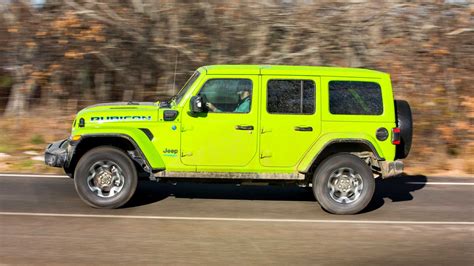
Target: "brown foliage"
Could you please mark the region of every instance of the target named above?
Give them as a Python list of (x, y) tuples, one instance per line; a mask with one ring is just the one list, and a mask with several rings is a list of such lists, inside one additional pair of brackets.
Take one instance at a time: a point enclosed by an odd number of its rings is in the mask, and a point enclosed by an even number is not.
[[(416, 166), (425, 166), (436, 154), (442, 162), (445, 155), (472, 157), (474, 106), (473, 88), (474, 80), (474, 5), (468, 1), (463, 4), (450, 4), (445, 1), (387, 1), (254, 1), (246, 0), (225, 2), (219, 1), (187, 1), (183, 0), (161, 1), (65, 1), (49, 1), (41, 8), (33, 8), (25, 1), (15, 1), (2, 7), (4, 15), (0, 19), (0, 63), (3, 68), (10, 69), (16, 84), (26, 103), (13, 110), (27, 110), (37, 102), (43, 105), (77, 99), (79, 107), (102, 101), (120, 100), (131, 92), (135, 100), (155, 100), (168, 97), (176, 92), (175, 79), (177, 84), (183, 84), (189, 73), (199, 66), (220, 63), (348, 66), (374, 69), (391, 73), (395, 97), (408, 100), (413, 108), (415, 125), (414, 149), (408, 162)], [(178, 72), (174, 73), (176, 63)]]

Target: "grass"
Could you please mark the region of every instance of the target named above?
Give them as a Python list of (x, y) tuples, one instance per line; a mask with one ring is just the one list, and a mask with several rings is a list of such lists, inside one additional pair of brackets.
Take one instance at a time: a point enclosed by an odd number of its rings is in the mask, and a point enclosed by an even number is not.
[(14, 145), (12, 145), (11, 140), (11, 135), (9, 134), (9, 130), (1, 124), (0, 125), (1, 132), (0, 137), (0, 153), (10, 153), (14, 151), (15, 149)]
[(34, 161), (29, 159), (27, 159), (19, 161), (18, 165), (20, 169), (24, 169), (25, 168), (30, 169), (34, 165)]
[(42, 135), (38, 134), (36, 134), (32, 136), (30, 140), (31, 143), (36, 145), (41, 144), (45, 144), (45, 141)]
[(11, 145), (7, 143), (4, 143), (4, 140), (6, 140), (6, 138), (2, 138), (1, 140), (0, 138), (0, 153), (10, 153), (14, 151), (14, 146)]

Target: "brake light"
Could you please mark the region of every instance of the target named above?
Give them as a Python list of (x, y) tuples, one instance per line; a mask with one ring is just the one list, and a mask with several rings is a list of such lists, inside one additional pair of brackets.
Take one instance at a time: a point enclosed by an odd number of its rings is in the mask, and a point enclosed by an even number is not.
[(392, 131), (392, 139), (391, 137), (392, 144), (397, 145), (399, 145), (401, 143), (400, 138), (400, 128), (396, 127), (398, 128), (393, 128)]

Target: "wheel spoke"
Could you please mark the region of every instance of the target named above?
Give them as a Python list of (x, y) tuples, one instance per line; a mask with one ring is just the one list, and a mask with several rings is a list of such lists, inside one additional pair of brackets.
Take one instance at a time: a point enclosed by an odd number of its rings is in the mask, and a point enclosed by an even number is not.
[(121, 187), (114, 186), (114, 188), (113, 186), (109, 192), (109, 196), (113, 196), (117, 193), (120, 192), (121, 188)]
[(87, 178), (87, 182), (89, 182), (93, 179), (95, 178), (96, 174), (95, 172), (90, 172), (89, 176)]
[(352, 201), (355, 200), (356, 194), (354, 190), (352, 188), (350, 191), (349, 189), (346, 193), (346, 197), (350, 200)]
[(333, 184), (329, 184), (328, 186), (330, 190), (330, 193), (334, 193), (336, 189), (334, 185)]
[(348, 192), (349, 191), (340, 191), (340, 198), (347, 198)]
[(346, 203), (350, 203), (350, 199), (349, 198), (345, 196), (342, 196), (339, 198), (340, 202), (345, 204)]
[(104, 196), (101, 189), (95, 186), (91, 188), (93, 192), (97, 195), (101, 197), (105, 197)]
[(351, 168), (346, 168), (346, 169), (348, 172), (351, 178), (355, 177), (355, 174), (353, 169)]

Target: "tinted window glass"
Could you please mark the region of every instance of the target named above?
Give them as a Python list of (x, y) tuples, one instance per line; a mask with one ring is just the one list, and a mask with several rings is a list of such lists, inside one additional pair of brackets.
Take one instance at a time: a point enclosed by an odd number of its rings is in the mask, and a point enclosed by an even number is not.
[(380, 85), (374, 82), (344, 81), (329, 81), (329, 99), (330, 113), (335, 114), (369, 115), (379, 115), (383, 113), (383, 108), (381, 90)]
[(295, 114), (313, 114), (315, 111), (315, 83), (310, 80), (269, 80), (267, 87), (267, 111), (270, 113)]
[(205, 101), (210, 103), (215, 107), (215, 111), (209, 108), (208, 112), (225, 112), (246, 113), (250, 112), (252, 93), (252, 81), (247, 79), (211, 79), (206, 82), (201, 89), (199, 95), (203, 97)]

